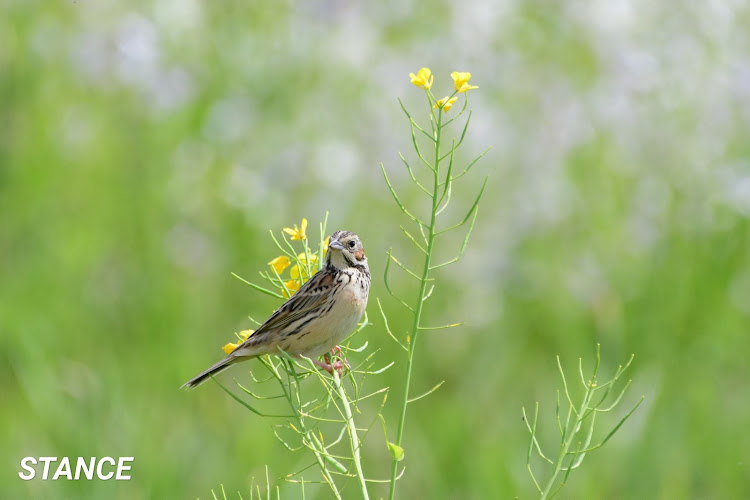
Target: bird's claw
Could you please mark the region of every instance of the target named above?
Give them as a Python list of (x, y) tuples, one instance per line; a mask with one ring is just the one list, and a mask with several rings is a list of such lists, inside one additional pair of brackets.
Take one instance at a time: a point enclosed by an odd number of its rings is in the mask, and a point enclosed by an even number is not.
[(335, 346), (331, 351), (331, 355), (337, 355), (340, 359), (331, 364), (331, 358), (328, 353), (324, 354), (325, 363), (318, 360), (313, 360), (314, 364), (324, 369), (332, 375), (334, 368), (342, 377), (343, 373), (344, 365), (349, 371), (351, 368), (348, 362), (340, 357), (342, 351), (339, 346)]

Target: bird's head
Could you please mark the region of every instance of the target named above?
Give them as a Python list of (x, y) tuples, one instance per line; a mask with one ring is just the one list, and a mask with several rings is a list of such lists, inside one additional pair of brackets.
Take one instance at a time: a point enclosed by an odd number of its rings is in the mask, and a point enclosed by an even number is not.
[(350, 231), (336, 231), (330, 236), (329, 249), (327, 256), (327, 264), (338, 269), (343, 269), (351, 267), (368, 269), (367, 261), (361, 241), (357, 234)]

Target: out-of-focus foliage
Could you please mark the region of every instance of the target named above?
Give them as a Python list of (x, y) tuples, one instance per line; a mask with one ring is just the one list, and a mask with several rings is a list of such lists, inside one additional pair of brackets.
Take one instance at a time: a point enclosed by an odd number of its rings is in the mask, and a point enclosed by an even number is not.
[[(220, 347), (233, 332), (252, 327), (246, 316), (263, 317), (278, 303), (254, 293), (229, 273), (252, 276), (276, 255), (264, 232), (330, 211), (329, 227), (357, 230), (365, 244), (375, 277), (371, 294), (393, 310), (394, 328), (403, 328), (380, 280), (387, 247), (409, 255), (398, 229), (399, 212), (380, 178), (379, 161), (395, 166), (411, 141), (396, 96), (410, 106), (424, 97), (409, 84), (408, 73), (428, 65), (436, 75), (469, 70), (481, 91), (471, 96), (474, 123), (463, 152), (469, 159), (490, 144), (494, 146), (478, 167), (491, 175), (469, 249), (459, 265), (445, 269), (427, 314), (466, 325), (423, 336), (414, 389), (447, 380), (438, 392), (411, 408), (404, 445), (408, 470), (398, 495), (437, 498), (529, 498), (535, 491), (525, 471), (527, 434), (520, 407), (554, 407), (558, 353), (563, 360), (591, 359), (598, 341), (606, 363), (636, 354), (629, 404), (645, 393), (646, 401), (611, 441), (563, 489), (565, 498), (742, 498), (750, 496), (750, 233), (750, 7), (738, 2), (359, 2), (200, 2), (189, 0), (119, 3), (72, 1), (40, 3), (11, 0), (0, 5), (0, 181), (0, 486), (3, 498), (206, 498), (222, 482), (228, 491), (247, 491), (252, 477), (279, 476), (299, 468), (269, 429), (211, 383), (187, 394), (177, 388), (198, 370), (223, 356)], [(17, 474), (24, 456), (135, 456), (132, 481), (21, 481)], [(374, 445), (366, 447), (365, 467), (386, 476), (389, 451)], [(397, 349), (377, 324), (367, 330), (380, 359), (393, 357)], [(235, 367), (222, 377), (247, 379), (247, 367)], [(387, 385), (398, 386), (399, 366), (384, 374)], [(475, 189), (453, 193), (459, 207)], [(399, 193), (414, 206), (421, 191)], [(281, 497), (296, 497), (296, 485), (285, 485)]]

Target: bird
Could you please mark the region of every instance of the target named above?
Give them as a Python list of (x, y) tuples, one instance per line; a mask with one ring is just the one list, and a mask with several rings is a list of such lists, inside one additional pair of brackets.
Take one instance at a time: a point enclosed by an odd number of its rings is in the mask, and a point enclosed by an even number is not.
[(342, 368), (339, 362), (332, 367), (330, 363), (324, 363), (316, 359), (335, 348), (354, 330), (366, 309), (371, 281), (370, 273), (362, 242), (358, 235), (350, 231), (340, 230), (331, 233), (325, 265), (259, 326), (252, 335), (230, 352), (228, 356), (186, 382), (181, 388), (194, 388), (233, 364), (267, 354), (279, 354), (279, 348), (294, 357), (308, 357), (317, 365), (329, 371)]

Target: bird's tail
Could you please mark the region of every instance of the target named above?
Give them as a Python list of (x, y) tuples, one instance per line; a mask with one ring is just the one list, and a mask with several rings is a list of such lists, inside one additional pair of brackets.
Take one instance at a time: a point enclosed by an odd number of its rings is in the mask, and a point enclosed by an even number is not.
[(224, 370), (234, 363), (242, 359), (238, 357), (232, 357), (230, 356), (220, 361), (188, 381), (180, 387), (189, 389), (197, 386), (206, 381), (209, 377), (218, 373)]

